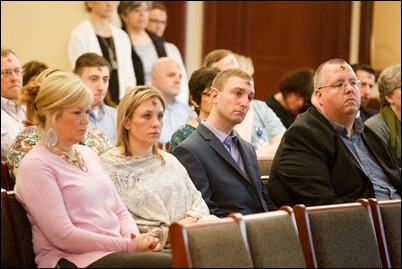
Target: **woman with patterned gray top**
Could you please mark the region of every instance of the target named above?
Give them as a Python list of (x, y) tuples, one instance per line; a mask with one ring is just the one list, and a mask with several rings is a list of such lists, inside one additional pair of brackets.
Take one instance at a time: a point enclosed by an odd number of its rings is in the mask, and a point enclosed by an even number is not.
[(216, 218), (209, 215), (209, 210), (199, 191), (195, 187), (183, 165), (171, 154), (159, 149), (157, 145), (163, 124), (163, 117), (165, 106), (164, 100), (159, 90), (149, 86), (138, 86), (127, 91), (126, 95), (122, 98), (118, 110), (117, 121), (118, 131), (117, 146), (110, 149), (100, 156), (122, 200), (135, 219), (141, 233), (150, 232), (157, 234), (162, 245), (168, 248), (168, 227), (173, 222), (194, 222), (200, 219)]

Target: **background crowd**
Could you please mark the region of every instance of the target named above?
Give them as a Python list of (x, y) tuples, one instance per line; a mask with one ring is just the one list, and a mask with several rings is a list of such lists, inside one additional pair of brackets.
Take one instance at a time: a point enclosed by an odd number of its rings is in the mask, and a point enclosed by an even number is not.
[[(376, 82), (374, 69), (367, 64), (357, 63), (352, 64), (337, 58), (325, 61), (319, 66), (294, 69), (284, 73), (276, 93), (263, 101), (255, 99), (254, 65), (251, 58), (226, 49), (213, 50), (205, 56), (202, 67), (194, 71), (189, 79), (179, 51), (175, 45), (163, 39), (169, 13), (161, 3), (142, 1), (86, 1), (89, 17), (72, 31), (67, 51), (72, 71), (50, 68), (42, 61), (21, 62), (17, 53), (8, 48), (1, 48), (1, 160), (7, 165), (14, 180), (16, 197), (24, 207), (31, 223), (36, 262), (39, 267), (171, 267), (169, 227), (173, 222), (192, 223), (199, 221), (213, 221), (233, 213), (250, 214), (275, 210), (283, 205), (317, 205), (352, 202), (360, 198), (374, 197), (380, 200), (401, 199), (401, 64), (386, 67), (378, 77), (380, 111), (367, 108), (371, 92)], [(272, 160), (268, 188), (262, 184), (259, 162), (262, 158)], [(110, 16), (116, 7), (123, 26), (121, 30), (110, 23)]]

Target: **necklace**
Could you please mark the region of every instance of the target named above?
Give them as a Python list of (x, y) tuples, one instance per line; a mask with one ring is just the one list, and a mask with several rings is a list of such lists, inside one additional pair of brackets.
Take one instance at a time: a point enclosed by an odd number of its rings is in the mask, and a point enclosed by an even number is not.
[(47, 147), (51, 150), (57, 155), (67, 162), (79, 168), (85, 172), (89, 171), (88, 170), (86, 165), (81, 155), (75, 146), (74, 146), (72, 150), (68, 152), (66, 152), (62, 151), (55, 147)]
[(113, 70), (116, 69), (117, 69), (118, 66), (115, 54), (115, 50), (114, 41), (112, 37), (108, 38), (105, 38), (101, 36), (99, 36), (99, 38), (104, 46), (105, 46), (108, 52), (108, 58)]

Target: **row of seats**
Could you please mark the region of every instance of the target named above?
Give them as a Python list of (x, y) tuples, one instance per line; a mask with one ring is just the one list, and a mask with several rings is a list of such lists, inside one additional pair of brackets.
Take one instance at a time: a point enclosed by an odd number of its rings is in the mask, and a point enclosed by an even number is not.
[(14, 191), (6, 191), (5, 189), (1, 189), (1, 268), (36, 268), (35, 255), (33, 250), (31, 226), (27, 217), (26, 212), (22, 205), (16, 199)]
[[(349, 268), (354, 267), (377, 268), (401, 268), (401, 200), (378, 201), (371, 199), (360, 199), (355, 203), (306, 207), (298, 204), (293, 208), (285, 206), (276, 211), (249, 215), (233, 214), (226, 218), (211, 222), (200, 222), (186, 225), (173, 223), (169, 229), (174, 267), (197, 268), (220, 267), (244, 268), (261, 267), (281, 268), (326, 267)], [(14, 191), (1, 190), (1, 268), (30, 268), (35, 267), (31, 228), (25, 210), (17, 200)]]
[(13, 179), (11, 178), (8, 167), (7, 163), (5, 163), (1, 162), (1, 188), (7, 190), (13, 190), (15, 184)]
[(401, 200), (381, 201), (371, 199), (360, 199), (354, 203), (318, 206), (297, 205), (292, 208), (285, 206), (276, 211), (249, 215), (233, 214), (228, 217), (212, 222), (201, 222), (185, 225), (177, 223), (172, 224), (169, 231), (172, 249), (174, 267), (185, 268), (262, 268), (351, 268), (355, 267), (366, 268), (401, 268)]

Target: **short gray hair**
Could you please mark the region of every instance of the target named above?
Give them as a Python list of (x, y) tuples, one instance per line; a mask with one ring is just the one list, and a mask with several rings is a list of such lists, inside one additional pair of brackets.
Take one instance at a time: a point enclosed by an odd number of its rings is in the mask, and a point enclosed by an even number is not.
[(401, 64), (397, 64), (388, 67), (382, 71), (378, 79), (379, 101), (382, 106), (387, 105), (390, 103), (386, 100), (385, 96), (386, 96), (393, 92), (398, 83), (400, 83), (401, 79)]

